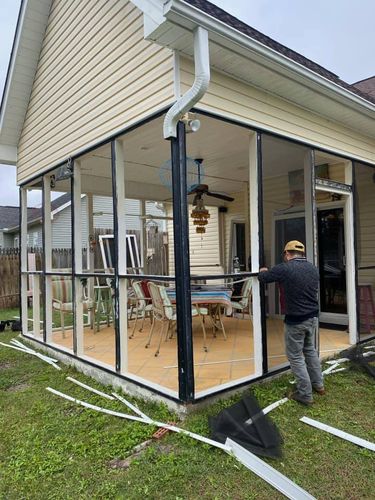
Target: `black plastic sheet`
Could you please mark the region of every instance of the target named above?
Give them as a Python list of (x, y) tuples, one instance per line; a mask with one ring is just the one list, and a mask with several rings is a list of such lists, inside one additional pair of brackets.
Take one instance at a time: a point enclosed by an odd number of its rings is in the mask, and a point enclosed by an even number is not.
[[(209, 418), (209, 424), (211, 431), (211, 437), (219, 442), (224, 443), (228, 437), (249, 451), (257, 455), (276, 458), (281, 456), (281, 450), (282, 438), (277, 428), (267, 416), (262, 411), (255, 397), (249, 395), (234, 405), (221, 411), (218, 416)], [(251, 419), (253, 423), (246, 423)]]

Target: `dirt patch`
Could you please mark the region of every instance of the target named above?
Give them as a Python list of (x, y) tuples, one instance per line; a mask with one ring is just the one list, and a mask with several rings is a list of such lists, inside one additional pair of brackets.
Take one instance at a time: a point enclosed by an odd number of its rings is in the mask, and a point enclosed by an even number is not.
[(20, 384), (9, 386), (11, 387), (7, 388), (7, 392), (20, 392), (25, 390), (29, 388), (30, 386), (30, 384), (26, 383), (20, 383)]
[(14, 363), (7, 362), (3, 362), (5, 363), (0, 363), (0, 370), (5, 370), (10, 368), (15, 365), (12, 364)]

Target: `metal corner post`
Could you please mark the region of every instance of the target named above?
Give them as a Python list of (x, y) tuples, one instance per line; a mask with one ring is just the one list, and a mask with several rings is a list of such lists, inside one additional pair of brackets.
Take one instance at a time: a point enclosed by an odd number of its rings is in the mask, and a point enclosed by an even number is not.
[(179, 398), (186, 403), (194, 400), (194, 375), (192, 329), (191, 302), (190, 271), (189, 242), (189, 228), (186, 178), (186, 139), (184, 122), (177, 122), (177, 137), (171, 139), (172, 172), (173, 200), (173, 219), (174, 241), (175, 267), (176, 304), (177, 316), (177, 323), (179, 394)]
[(116, 165), (117, 161), (116, 154), (116, 142), (114, 139), (111, 143), (111, 158), (112, 180), (113, 211), (114, 241), (114, 266), (115, 276), (114, 299), (114, 306), (115, 316), (114, 320), (115, 328), (115, 341), (116, 371), (120, 373), (121, 367), (120, 322), (119, 291), (120, 286), (119, 271), (119, 246), (126, 242), (120, 242), (118, 237), (119, 229), (118, 198), (117, 200), (117, 170)]

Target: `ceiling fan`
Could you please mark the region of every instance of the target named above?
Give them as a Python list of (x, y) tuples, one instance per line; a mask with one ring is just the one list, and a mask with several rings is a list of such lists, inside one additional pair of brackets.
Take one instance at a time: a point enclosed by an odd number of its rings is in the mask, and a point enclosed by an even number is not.
[(188, 191), (187, 195), (196, 194), (193, 201), (193, 205), (197, 205), (198, 201), (201, 200), (203, 195), (205, 195), (220, 199), (226, 201), (230, 202), (234, 201), (234, 198), (228, 195), (223, 193), (215, 192), (209, 190), (209, 186), (201, 183), (201, 166), (204, 159), (198, 158), (193, 161), (196, 163), (198, 171), (198, 183), (191, 186), (191, 187)]

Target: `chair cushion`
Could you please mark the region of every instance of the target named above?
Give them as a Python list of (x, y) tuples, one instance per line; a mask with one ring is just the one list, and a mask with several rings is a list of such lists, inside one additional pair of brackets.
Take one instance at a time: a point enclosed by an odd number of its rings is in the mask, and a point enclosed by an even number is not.
[[(208, 315), (208, 309), (204, 307), (198, 307), (200, 308), (194, 307), (192, 307), (192, 316), (197, 316), (198, 314), (203, 315)], [(199, 312), (198, 310), (199, 308)]]
[(148, 287), (148, 280), (143, 280), (140, 282), (142, 289), (143, 293), (145, 298), (151, 298), (151, 296)]

